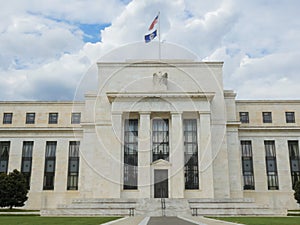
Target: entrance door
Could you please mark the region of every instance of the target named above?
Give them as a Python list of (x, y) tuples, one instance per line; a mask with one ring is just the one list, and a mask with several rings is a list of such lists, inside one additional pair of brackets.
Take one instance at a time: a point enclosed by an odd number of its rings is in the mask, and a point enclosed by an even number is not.
[(168, 198), (168, 170), (154, 170), (154, 182), (155, 180), (154, 187), (154, 198)]

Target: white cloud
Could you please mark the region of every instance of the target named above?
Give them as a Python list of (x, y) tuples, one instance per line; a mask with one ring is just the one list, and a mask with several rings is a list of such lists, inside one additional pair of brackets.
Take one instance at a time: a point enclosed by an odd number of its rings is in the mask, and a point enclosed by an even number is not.
[[(162, 40), (184, 46), (205, 60), (213, 60), (224, 61), (224, 86), (237, 91), (239, 98), (300, 98), (296, 92), (300, 87), (298, 59), (300, 55), (300, 21), (297, 9), (300, 8), (300, 2), (296, 0), (285, 1), (281, 0), (248, 1), (216, 0), (209, 1), (201, 0), (179, 0), (173, 1), (155, 0), (151, 1), (141, 0), (134, 0), (125, 6), (124, 1), (86, 0), (88, 1), (75, 0), (71, 2), (66, 0), (40, 1), (36, 0), (20, 1), (13, 0), (3, 2), (0, 14), (0, 93), (3, 99), (72, 99), (76, 85), (80, 81), (80, 77), (102, 56), (114, 48), (134, 42), (141, 41), (154, 17), (160, 11)], [(75, 25), (79, 23), (110, 23), (110, 26), (101, 31), (102, 41), (94, 44), (83, 42), (83, 32)], [(143, 57), (146, 52), (141, 52), (139, 56)]]

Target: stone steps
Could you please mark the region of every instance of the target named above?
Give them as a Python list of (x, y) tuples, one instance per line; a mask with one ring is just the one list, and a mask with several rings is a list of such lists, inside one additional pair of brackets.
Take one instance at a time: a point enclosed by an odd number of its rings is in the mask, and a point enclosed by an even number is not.
[(164, 199), (164, 207), (163, 209), (161, 199), (74, 199), (71, 204), (65, 205), (58, 205), (56, 209), (45, 209), (41, 210), (41, 215), (44, 216), (118, 216), (131, 216), (135, 215), (150, 216), (188, 216), (192, 215), (211, 216), (222, 216), (245, 215), (252, 215), (250, 216), (259, 215), (287, 215), (287, 211), (284, 209), (271, 209), (265, 206), (258, 205), (251, 199)]
[(56, 209), (45, 209), (41, 210), (41, 215), (44, 216), (101, 216), (105, 215), (110, 216), (130, 216), (134, 215), (134, 210), (136, 207), (136, 203), (134, 200), (126, 199), (74, 199), (71, 204), (66, 205), (62, 204), (58, 205)]
[(239, 199), (241, 200), (235, 199), (216, 199), (218, 200), (213, 199), (209, 200), (197, 199), (192, 199), (188, 201), (192, 211), (192, 215), (207, 216), (226, 216), (243, 215), (247, 215), (251, 216), (258, 215), (262, 216), (271, 215), (280, 215), (284, 216), (287, 215), (287, 211), (284, 209), (272, 209), (265, 206), (256, 204), (252, 199)]

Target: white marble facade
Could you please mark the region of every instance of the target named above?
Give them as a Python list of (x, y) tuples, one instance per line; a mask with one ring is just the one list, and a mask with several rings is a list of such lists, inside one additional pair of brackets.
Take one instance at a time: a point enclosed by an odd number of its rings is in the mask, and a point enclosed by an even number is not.
[[(222, 62), (204, 62), (181, 60), (169, 60), (164, 61), (150, 61), (104, 62), (98, 63), (98, 91), (86, 93), (84, 102), (0, 102), (0, 110), (2, 114), (12, 113), (12, 122), (0, 125), (0, 142), (9, 143), (8, 172), (14, 169), (21, 169), (22, 161), (22, 147), (25, 141), (33, 141), (29, 199), (25, 206), (32, 209), (55, 208), (60, 204), (66, 204), (77, 198), (101, 198), (130, 199), (156, 198), (159, 188), (164, 188), (165, 197), (177, 199), (235, 199), (252, 198), (257, 202), (271, 208), (281, 207), (293, 208), (297, 206), (293, 196), (289, 150), (288, 141), (300, 142), (300, 122), (297, 117), (300, 113), (300, 101), (243, 101), (235, 99), (236, 95), (233, 91), (223, 90)], [(136, 188), (124, 188), (125, 136), (125, 123), (129, 120), (137, 121), (137, 138), (133, 138), (137, 146), (136, 167), (128, 173), (136, 172)], [(186, 120), (195, 121), (196, 127), (194, 145), (197, 149), (198, 186), (186, 189), (185, 156), (187, 139), (185, 139), (184, 124)], [(169, 157), (154, 159), (153, 151), (155, 147), (154, 137), (154, 120), (168, 121), (168, 140), (165, 144)], [(278, 189), (269, 190), (266, 167), (266, 159), (264, 143), (266, 140), (275, 142)], [(254, 184), (254, 188), (245, 190), (241, 148), (241, 141), (251, 141)], [(69, 170), (69, 146), (72, 141), (80, 142), (79, 155), (78, 186), (72, 190), (67, 190)], [(46, 144), (50, 141), (56, 142), (55, 168), (53, 187), (45, 191), (45, 158)], [(262, 123), (262, 112), (272, 112), (272, 123)], [(25, 115), (29, 112), (35, 112), (35, 123), (26, 124)], [(240, 112), (248, 112), (249, 123), (240, 123)], [(71, 122), (72, 113), (81, 113), (81, 120), (79, 124)], [(49, 113), (58, 113), (58, 121), (54, 124), (49, 124)], [(286, 123), (286, 112), (294, 112), (295, 119), (293, 123)], [(161, 186), (155, 186), (156, 180), (163, 181)]]

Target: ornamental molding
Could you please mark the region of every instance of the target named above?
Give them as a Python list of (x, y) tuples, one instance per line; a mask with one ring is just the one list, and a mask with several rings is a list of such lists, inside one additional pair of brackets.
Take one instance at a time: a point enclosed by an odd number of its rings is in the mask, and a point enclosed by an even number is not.
[(163, 98), (161, 99), (175, 98), (190, 99), (188, 98), (195, 99), (200, 99), (208, 101), (210, 101), (214, 98), (215, 94), (215, 92), (155, 92), (149, 93), (151, 92), (146, 93), (142, 92), (107, 92), (106, 94), (108, 99), (110, 103), (114, 102), (117, 99), (132, 99), (153, 98)]

